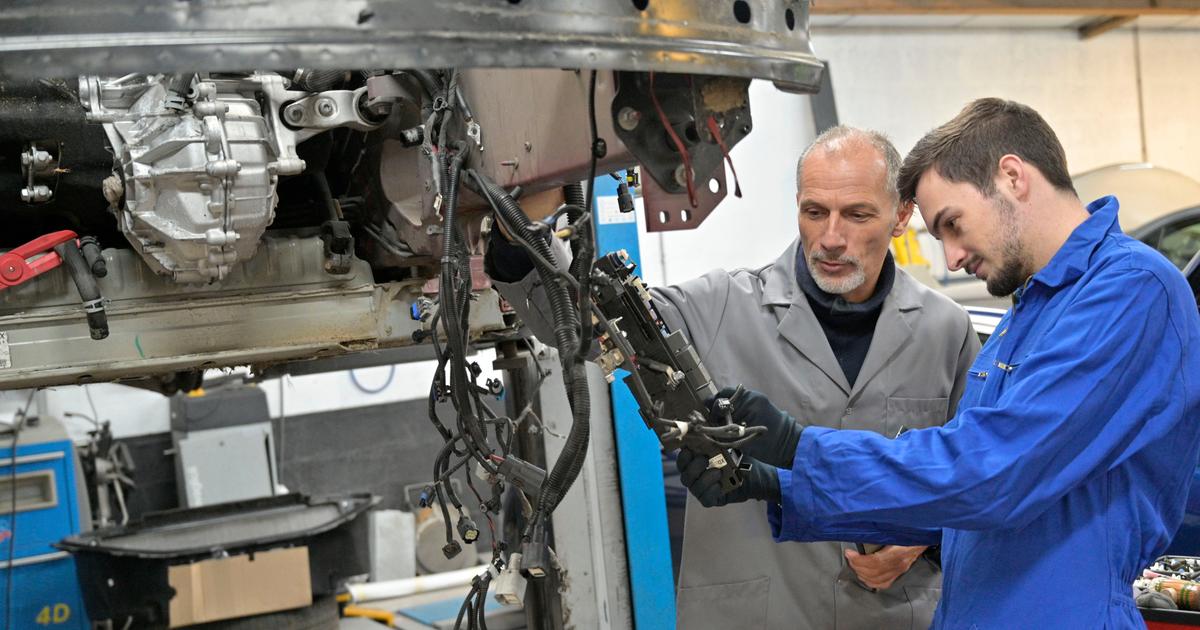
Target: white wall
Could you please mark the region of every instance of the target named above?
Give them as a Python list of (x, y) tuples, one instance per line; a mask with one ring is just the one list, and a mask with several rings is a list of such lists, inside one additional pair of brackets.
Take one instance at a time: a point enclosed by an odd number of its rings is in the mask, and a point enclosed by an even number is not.
[[(1195, 31), (1152, 31), (1117, 30), (1083, 42), (1073, 29), (812, 29), (815, 52), (830, 63), (840, 122), (887, 132), (903, 155), (926, 132), (951, 118), (970, 100), (989, 95), (1022, 101), (1038, 110), (1054, 128), (1064, 145), (1073, 174), (1112, 163), (1143, 161), (1141, 122), (1145, 124), (1147, 159), (1200, 180), (1200, 34)], [(760, 81), (750, 89), (755, 130), (731, 152), (747, 197), (739, 200), (729, 197), (697, 231), (652, 234), (643, 239), (643, 259), (650, 252), (662, 255), (664, 281), (677, 283), (714, 268), (754, 267), (769, 262), (795, 237), (794, 168), (796, 158), (814, 136), (808, 97), (789, 96)]]
[(1147, 124), (1147, 146), (1150, 162), (1176, 170), (1200, 181), (1200, 30), (1141, 32), (1140, 49), (1144, 111)]
[[(1195, 31), (1151, 31), (1117, 30), (1089, 40), (1080, 40), (1073, 29), (1003, 30), (965, 29), (928, 29), (911, 32), (873, 29), (814, 29), (813, 39), (817, 54), (830, 61), (840, 119), (845, 123), (876, 128), (889, 133), (903, 154), (926, 132), (954, 116), (968, 101), (988, 95), (1017, 100), (1036, 108), (1057, 132), (1065, 148), (1072, 174), (1115, 163), (1143, 161), (1139, 109), (1144, 105), (1147, 157), (1151, 162), (1200, 179), (1200, 162), (1195, 155), (1200, 143), (1200, 38)], [(1139, 106), (1137, 45), (1140, 38), (1142, 100)]]

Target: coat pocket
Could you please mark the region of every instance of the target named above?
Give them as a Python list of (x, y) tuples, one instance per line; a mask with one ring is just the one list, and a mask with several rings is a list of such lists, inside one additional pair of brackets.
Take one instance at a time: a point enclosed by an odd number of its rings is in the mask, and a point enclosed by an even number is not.
[(762, 629), (766, 627), (770, 577), (763, 577), (734, 583), (680, 588), (677, 599), (677, 627), (683, 630), (727, 630), (731, 628), (749, 628)]
[(885, 435), (890, 438), (894, 438), (903, 430), (920, 429), (944, 424), (947, 420), (947, 414), (949, 403), (948, 397), (934, 398), (913, 398), (889, 397), (886, 402), (886, 410)]
[(941, 593), (941, 589), (913, 587), (904, 587), (904, 592), (909, 602), (911, 609), (913, 630), (926, 630), (932, 625), (933, 618)]

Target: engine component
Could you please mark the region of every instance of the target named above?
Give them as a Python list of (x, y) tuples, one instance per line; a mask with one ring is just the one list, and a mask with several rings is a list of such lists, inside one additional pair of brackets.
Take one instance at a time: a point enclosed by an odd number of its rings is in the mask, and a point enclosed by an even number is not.
[(286, 106), (284, 115), (288, 123), (293, 126), (314, 129), (330, 129), (340, 127), (348, 127), (364, 131), (368, 131), (378, 127), (379, 123), (370, 121), (363, 115), (367, 99), (367, 88), (363, 86), (355, 90), (332, 90), (306, 96)]
[[(114, 182), (103, 189), (110, 201), (123, 195), (125, 203), (116, 205), (120, 229), (155, 272), (172, 277), (178, 283), (206, 283), (225, 279), (234, 264), (252, 258), (263, 233), (275, 216), (278, 177), (299, 174), (306, 166), (296, 153), (296, 144), (332, 128), (346, 127), (367, 132), (381, 124), (368, 119), (361, 106), (366, 100), (366, 88), (310, 93), (286, 89), (283, 77), (271, 72), (240, 76), (210, 76), (184, 80), (156, 75), (135, 75), (114, 79), (84, 77), (80, 83), (80, 100), (88, 110), (88, 120), (102, 123), (112, 148), (121, 185)], [(180, 100), (186, 83), (188, 100)], [(286, 125), (275, 114), (282, 109)], [(344, 260), (333, 268), (346, 269)]]
[(234, 263), (251, 258), (265, 229), (274, 216), (278, 175), (299, 173), (305, 165), (295, 155), (295, 136), (276, 136), (254, 95), (265, 92), (269, 108), (280, 91), (263, 88), (281, 79), (276, 75), (255, 75), (235, 80), (198, 80), (191, 86), (192, 106), (179, 111), (162, 76), (137, 76), (108, 80), (97, 77), (81, 78), (80, 97), (91, 121), (102, 122), (115, 156), (116, 167), (123, 181), (124, 203), (117, 208), (120, 229), (155, 272), (172, 277), (177, 283), (205, 283), (225, 279)]
[(723, 160), (733, 166), (728, 151), (752, 130), (748, 90), (749, 81), (745, 79), (672, 74), (617, 72), (617, 92), (611, 105), (615, 132), (650, 177), (644, 189), (647, 230), (652, 231), (690, 229), (699, 225), (726, 195)]
[(722, 162), (728, 150), (752, 130), (748, 94), (749, 80), (725, 77), (617, 72), (617, 93), (611, 103), (616, 133), (641, 163), (643, 169), (665, 190), (672, 193), (687, 192), (690, 178), (694, 184), (700, 182)]

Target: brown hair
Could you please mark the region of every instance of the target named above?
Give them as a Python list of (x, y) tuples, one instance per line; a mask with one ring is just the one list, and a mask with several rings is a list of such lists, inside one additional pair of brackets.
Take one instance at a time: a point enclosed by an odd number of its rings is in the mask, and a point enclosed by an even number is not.
[(1076, 194), (1068, 172), (1064, 150), (1056, 135), (1044, 119), (1033, 109), (1017, 102), (994, 98), (982, 98), (969, 103), (956, 117), (926, 134), (905, 158), (898, 177), (898, 189), (903, 201), (915, 200), (917, 184), (922, 175), (932, 168), (947, 181), (969, 183), (986, 196), (995, 193), (994, 179), (1000, 158), (1007, 154), (1013, 154), (1037, 168), (1057, 190)]

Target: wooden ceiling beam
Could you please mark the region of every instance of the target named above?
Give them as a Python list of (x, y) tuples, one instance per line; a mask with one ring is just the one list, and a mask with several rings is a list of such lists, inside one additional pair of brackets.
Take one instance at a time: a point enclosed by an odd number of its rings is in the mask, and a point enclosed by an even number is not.
[(1090, 21), (1077, 29), (1081, 40), (1091, 39), (1109, 31), (1119, 28), (1137, 19), (1137, 16), (1128, 15), (1120, 16), (1100, 17)]
[(966, 15), (1072, 15), (1106, 17), (1135, 17), (1145, 15), (1200, 15), (1200, 0), (812, 0), (811, 13), (819, 15), (930, 15), (943, 14)]

